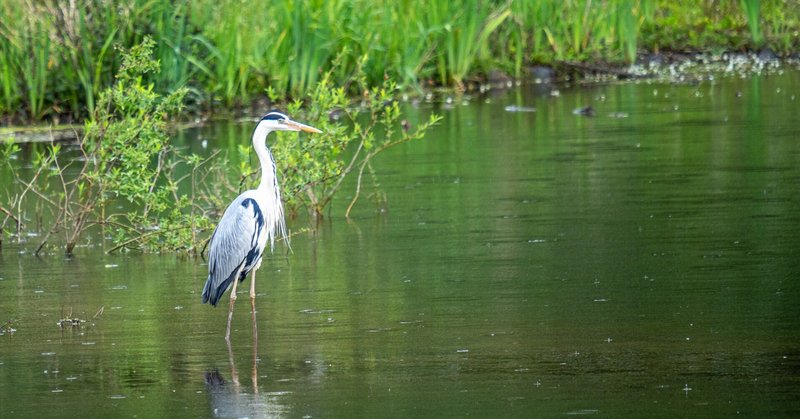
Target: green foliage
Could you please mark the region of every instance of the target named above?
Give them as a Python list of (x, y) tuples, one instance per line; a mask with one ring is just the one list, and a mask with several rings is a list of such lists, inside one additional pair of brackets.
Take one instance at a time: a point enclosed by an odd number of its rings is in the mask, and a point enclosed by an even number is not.
[(1, 148), (0, 149), (0, 162), (7, 164), (15, 157), (20, 150), (19, 145), (15, 142), (13, 137), (9, 137), (4, 140)]
[(179, 90), (164, 98), (154, 91), (153, 85), (144, 85), (141, 80), (146, 73), (158, 71), (158, 63), (151, 58), (153, 41), (148, 39), (132, 48), (125, 56), (115, 85), (100, 95), (96, 112), (86, 126), (84, 145), (93, 157), (97, 157), (98, 161), (86, 175), (88, 180), (99, 186), (101, 205), (112, 197), (121, 196), (131, 202), (148, 199), (161, 167), (150, 167), (151, 159), (168, 149), (169, 138), (166, 132), (166, 118), (180, 109), (185, 90)]
[[(182, 212), (191, 204), (183, 197), (172, 197), (177, 186), (168, 172), (168, 166), (186, 162), (170, 148), (166, 127), (167, 118), (180, 110), (186, 89), (179, 89), (164, 97), (155, 92), (153, 84), (144, 84), (145, 75), (159, 71), (159, 63), (151, 57), (155, 42), (146, 38), (142, 43), (125, 52), (115, 85), (99, 95), (97, 108), (86, 127), (83, 146), (92, 163), (87, 166), (78, 182), (91, 186), (80, 196), (90, 199), (104, 217), (103, 223), (113, 221), (116, 230), (115, 241), (122, 242), (143, 231), (150, 230), (174, 234), (175, 231), (187, 231), (182, 222)], [(109, 214), (106, 207), (120, 199), (126, 200), (135, 210), (125, 214)], [(145, 243), (150, 249), (157, 249), (163, 244), (157, 240), (167, 241), (162, 245), (171, 246), (169, 238), (151, 233)]]
[[(0, 205), (6, 216), (2, 228), (11, 219), (16, 221), (19, 238), (24, 217), (21, 207), (27, 195), (32, 197), (38, 220), (53, 220), (36, 252), (40, 251), (55, 233), (63, 233), (66, 253), (71, 254), (86, 230), (98, 225), (112, 241), (110, 252), (124, 247), (152, 251), (181, 251), (196, 252), (202, 247), (201, 236), (212, 228), (211, 219), (215, 219), (228, 202), (219, 198), (234, 187), (225, 183), (227, 162), (216, 153), (205, 159), (195, 155), (186, 155), (171, 146), (167, 128), (168, 118), (180, 111), (186, 89), (178, 89), (166, 96), (159, 95), (148, 76), (160, 70), (159, 62), (153, 59), (154, 41), (146, 37), (142, 43), (122, 53), (121, 65), (114, 85), (99, 94), (95, 110), (86, 125), (80, 148), (82, 158), (65, 162), (59, 143), (36, 151), (33, 158), (34, 177), (22, 180), (15, 171), (16, 182), (27, 187), (12, 199), (6, 207), (18, 209), (13, 212)], [(296, 135), (277, 135), (271, 150), (279, 163), (287, 208), (293, 214), (305, 206), (313, 215), (321, 215), (348, 176), (355, 173), (356, 192), (347, 214), (360, 194), (363, 172), (371, 168), (373, 158), (390, 147), (422, 137), (428, 128), (440, 120), (436, 116), (412, 129), (402, 123), (399, 106), (394, 99), (397, 85), (387, 79), (380, 87), (370, 88), (363, 72), (359, 71), (351, 83), (364, 93), (354, 105), (345, 87), (335, 87), (333, 70), (325, 73), (309, 94), (306, 107), (299, 100), (288, 105), (289, 113), (322, 129), (325, 133), (304, 138), (298, 143)], [(14, 143), (7, 143), (0, 150), (0, 157), (7, 161), (20, 149)], [(245, 161), (240, 168), (243, 173), (256, 173)], [(248, 143), (238, 149), (243, 155), (251, 151)], [(330, 118), (332, 112), (342, 117), (337, 121)], [(365, 56), (359, 63), (359, 70), (366, 61)]]
[(387, 77), (404, 89), (420, 89), (420, 84), (435, 83), (457, 86), (494, 68), (504, 68), (520, 76), (525, 65), (540, 62), (598, 59), (632, 63), (639, 49), (712, 50), (770, 47), (779, 53), (790, 53), (799, 47), (800, 0), (722, 2), (715, 0), (630, 0), (608, 1), (587, 0), (497, 1), (469, 0), (460, 2), (411, 0), (283, 0), (266, 3), (253, 0), (136, 0), (111, 5), (98, 0), (57, 1), (7, 0), (0, 5), (0, 115), (10, 119), (84, 118), (93, 112), (100, 93), (115, 82), (113, 74), (122, 64), (113, 46), (131, 47), (148, 35), (155, 39), (154, 53), (160, 64), (160, 72), (150, 72), (146, 78), (163, 95), (188, 84), (192, 102), (230, 106), (247, 105), (271, 87), (278, 98), (302, 98), (339, 59), (339, 64), (331, 76), (337, 85), (344, 85), (359, 65), (370, 87), (380, 86)]
[(634, 62), (639, 45), (640, 29), (643, 22), (651, 18), (650, 8), (651, 2), (636, 0), (623, 0), (612, 2), (595, 2), (588, 0), (569, 0), (561, 2), (513, 2), (511, 8), (511, 22), (507, 27), (500, 30), (499, 40), (508, 39), (507, 43), (513, 46), (517, 55), (514, 59), (514, 71), (518, 74), (522, 64), (526, 62), (525, 56), (537, 61), (602, 59), (613, 61)]
[(797, 27), (800, 27), (800, 15), (797, 11), (800, 6), (800, 1), (795, 0), (783, 2), (771, 1), (764, 2), (760, 12), (761, 18), (764, 23), (761, 27), (764, 34), (764, 42), (778, 52), (787, 52), (796, 51), (798, 47), (800, 34)]
[(757, 46), (760, 46), (763, 41), (763, 35), (760, 28), (760, 0), (741, 0), (742, 7), (744, 10), (753, 43)]
[[(702, 1), (689, 8), (685, 2), (659, 2), (651, 17), (643, 21), (641, 43), (652, 49), (679, 50), (695, 50), (699, 51), (733, 49), (757, 48), (767, 45), (782, 53), (790, 53), (800, 45), (797, 35), (784, 32), (779, 22), (784, 19), (780, 16), (790, 17), (791, 25), (798, 25), (798, 8), (800, 4), (797, 0), (765, 2), (762, 6), (760, 1), (745, 0), (740, 2), (724, 2)], [(759, 24), (763, 20), (767, 20), (770, 32), (773, 28), (778, 30), (766, 37), (762, 36), (764, 28)]]
[(489, 37), (511, 14), (510, 8), (506, 5), (494, 9), (483, 5), (482, 1), (474, 0), (465, 4), (448, 2), (437, 2), (430, 5), (430, 10), (427, 15), (429, 27), (437, 28), (434, 37), (434, 43), (442, 47), (445, 52), (438, 55), (437, 60), (437, 66), (440, 80), (444, 84), (454, 83), (458, 88), (463, 87), (463, 81), (475, 68), (475, 62), (480, 60), (487, 63), (489, 55), (487, 44)]
[[(38, 249), (37, 254), (54, 233), (63, 232), (67, 255), (71, 253), (86, 230), (93, 226), (102, 226), (111, 236), (115, 248), (136, 247), (148, 250), (195, 250), (197, 232), (209, 229), (208, 217), (197, 211), (197, 179), (209, 170), (202, 168), (206, 162), (195, 156), (183, 156), (170, 146), (166, 120), (181, 109), (186, 89), (179, 89), (166, 96), (156, 93), (153, 83), (145, 83), (146, 75), (159, 72), (159, 62), (153, 59), (154, 41), (146, 37), (143, 42), (122, 53), (122, 62), (114, 85), (99, 94), (96, 108), (86, 126), (80, 149), (83, 156), (81, 168), (69, 167), (81, 164), (76, 162), (63, 163), (60, 144), (53, 144), (43, 151), (36, 151), (33, 161), (36, 173), (30, 181), (17, 179), (28, 187), (22, 195), (31, 190), (40, 198), (35, 204), (47, 203), (50, 216), (41, 218), (54, 220)], [(188, 195), (179, 193), (180, 184), (190, 180), (192, 193)], [(190, 175), (177, 177), (177, 170), (189, 171)], [(65, 174), (68, 167), (78, 173), (73, 177)], [(5, 146), (4, 154), (14, 153), (15, 149)], [(19, 206), (24, 196), (19, 196), (13, 201)]]
[[(347, 177), (355, 175), (356, 181), (355, 196), (345, 215), (348, 215), (360, 192), (363, 173), (377, 155), (389, 148), (413, 140), (421, 139), (429, 128), (440, 121), (440, 116), (432, 115), (430, 120), (412, 129), (404, 128), (398, 103), (394, 99), (397, 93), (397, 86), (394, 82), (387, 80), (377, 87), (369, 88), (365, 73), (358, 71), (352, 83), (364, 91), (355, 104), (345, 88), (336, 85), (334, 81), (334, 69), (322, 75), (321, 79), (310, 92), (305, 107), (301, 101), (290, 102), (286, 110), (290, 114), (324, 132), (307, 136), (298, 141), (296, 134), (280, 132), (276, 133), (271, 149), (279, 168), (284, 200), (288, 214), (296, 214), (300, 208), (305, 208), (314, 216), (321, 216)], [(243, 165), (243, 173), (255, 173), (249, 166)], [(249, 151), (249, 146), (240, 148), (241, 153)], [(368, 60), (362, 57), (358, 69)]]

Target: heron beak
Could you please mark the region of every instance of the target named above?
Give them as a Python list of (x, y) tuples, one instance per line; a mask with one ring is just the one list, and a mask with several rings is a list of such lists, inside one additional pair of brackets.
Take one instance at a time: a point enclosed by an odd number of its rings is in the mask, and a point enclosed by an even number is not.
[(306, 125), (293, 121), (286, 121), (285, 124), (299, 131), (301, 131), (313, 133), (322, 133), (322, 131), (313, 127)]

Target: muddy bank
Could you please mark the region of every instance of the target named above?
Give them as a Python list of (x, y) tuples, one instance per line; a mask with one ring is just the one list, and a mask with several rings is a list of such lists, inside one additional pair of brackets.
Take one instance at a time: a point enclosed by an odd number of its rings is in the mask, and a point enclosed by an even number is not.
[(538, 65), (528, 66), (518, 80), (501, 71), (495, 69), (479, 79), (473, 80), (469, 87), (473, 90), (483, 91), (495, 88), (504, 88), (524, 84), (592, 83), (625, 80), (649, 79), (654, 81), (673, 83), (694, 83), (713, 80), (720, 77), (746, 77), (800, 68), (800, 53), (787, 57), (780, 57), (770, 50), (766, 49), (759, 52), (744, 53), (736, 52), (727, 52), (718, 54), (693, 52), (642, 53), (633, 65), (623, 65), (599, 61), (562, 61), (549, 65)]

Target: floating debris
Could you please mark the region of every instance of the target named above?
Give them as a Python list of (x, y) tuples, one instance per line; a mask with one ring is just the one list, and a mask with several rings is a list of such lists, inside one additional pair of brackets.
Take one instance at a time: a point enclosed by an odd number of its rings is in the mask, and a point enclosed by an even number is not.
[(317, 310), (313, 309), (304, 309), (299, 311), (300, 313), (305, 314), (329, 314), (334, 313), (337, 311), (330, 309), (321, 309)]
[(577, 108), (573, 110), (573, 114), (581, 116), (591, 117), (595, 116), (595, 111), (593, 107), (591, 106), (584, 106), (586, 107)]
[(116, 264), (107, 264), (106, 263), (105, 268), (115, 268), (119, 266)]
[(1, 325), (0, 326), (0, 336), (1, 336), (7, 333), (12, 334), (18, 330), (14, 327), (14, 322), (17, 321), (12, 319), (7, 321)]
[(527, 107), (523, 106), (509, 105), (504, 108), (506, 112), (536, 112), (536, 108), (534, 107)]
[(60, 328), (70, 327), (75, 328), (79, 328), (82, 324), (86, 322), (86, 320), (84, 320), (77, 318), (65, 318), (58, 321), (57, 324)]
[(66, 327), (78, 328), (87, 321), (79, 318), (74, 318), (72, 315), (72, 308), (69, 308), (68, 312), (62, 319), (57, 322), (57, 325), (62, 329)]
[(289, 395), (293, 393), (292, 391), (274, 391), (265, 393), (267, 396), (280, 396)]
[(571, 412), (566, 412), (566, 415), (571, 415), (569, 416), (576, 415), (593, 415), (599, 413), (599, 409), (579, 409), (581, 410), (569, 411)]
[(609, 117), (614, 118), (626, 118), (630, 115), (628, 113), (622, 112), (614, 112), (609, 114)]

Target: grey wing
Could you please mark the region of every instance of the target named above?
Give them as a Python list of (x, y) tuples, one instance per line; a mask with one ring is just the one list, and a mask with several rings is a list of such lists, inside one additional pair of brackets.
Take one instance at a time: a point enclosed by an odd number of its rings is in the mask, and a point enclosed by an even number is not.
[(263, 249), (258, 245), (259, 237), (262, 233), (264, 221), (260, 208), (253, 198), (248, 198), (242, 195), (233, 201), (225, 211), (212, 236), (209, 247), (209, 274), (203, 291), (202, 298), (203, 303), (209, 302), (214, 306), (231, 284), (238, 272), (240, 279), (244, 278), (248, 271), (259, 258)]

